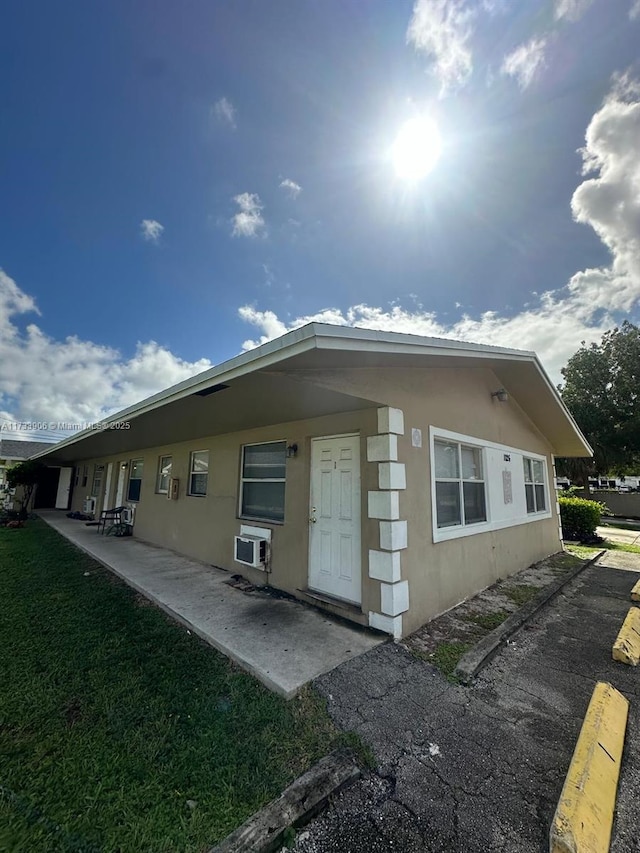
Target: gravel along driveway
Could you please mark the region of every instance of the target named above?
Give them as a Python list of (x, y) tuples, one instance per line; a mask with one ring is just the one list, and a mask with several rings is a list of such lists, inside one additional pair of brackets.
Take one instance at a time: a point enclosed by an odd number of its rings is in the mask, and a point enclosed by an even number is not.
[(640, 556), (633, 572), (597, 564), (586, 569), (514, 636), (512, 642), (497, 654), (470, 688), (452, 684), (434, 666), (398, 645), (387, 643), (347, 663), (316, 681), (337, 724), (355, 730), (373, 749), (379, 766), (349, 789), (338, 795), (326, 811), (299, 832), (293, 848), (298, 853), (362, 853), (443, 851), (537, 853), (548, 849), (548, 830), (595, 681), (611, 681), (631, 702), (611, 852), (640, 851), (640, 815), (636, 809), (640, 790), (640, 690), (637, 671), (611, 660), (611, 647), (630, 604), (629, 592), (640, 572)]

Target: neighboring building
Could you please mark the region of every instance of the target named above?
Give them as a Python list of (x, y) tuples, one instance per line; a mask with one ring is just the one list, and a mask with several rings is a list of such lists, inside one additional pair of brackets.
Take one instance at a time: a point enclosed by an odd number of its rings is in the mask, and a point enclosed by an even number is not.
[[(350, 619), (400, 637), (484, 587), (561, 548), (552, 456), (587, 456), (592, 452), (534, 353), (410, 335), (310, 324), (179, 384), (113, 416), (110, 429), (82, 432), (38, 455), (49, 465), (61, 466), (61, 478), (72, 478), (72, 509), (135, 507), (134, 536), (277, 588)], [(245, 564), (265, 560), (257, 569)]]
[[(596, 477), (589, 477), (589, 486), (594, 489), (615, 490), (625, 492), (632, 491), (636, 491), (640, 489), (640, 477), (636, 475), (632, 475), (609, 477), (600, 475)], [(572, 483), (570, 479), (566, 477), (556, 477), (555, 483), (558, 490), (565, 490), (574, 485), (580, 487), (584, 484), (578, 482)]]
[(6, 474), (7, 470), (17, 464), (24, 461), (34, 455), (52, 447), (51, 443), (35, 441), (26, 441), (0, 438), (0, 506), (13, 509), (13, 497), (8, 490)]

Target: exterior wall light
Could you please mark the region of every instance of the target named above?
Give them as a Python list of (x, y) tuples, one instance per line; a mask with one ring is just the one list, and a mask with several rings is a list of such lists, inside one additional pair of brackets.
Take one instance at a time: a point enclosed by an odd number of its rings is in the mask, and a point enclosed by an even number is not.
[(503, 403), (508, 402), (509, 397), (508, 396), (508, 392), (503, 388), (491, 393), (492, 398), (497, 398), (499, 402)]
[(297, 455), (298, 447), (297, 442), (287, 446), (286, 451), (287, 458), (293, 458)]
[(126, 470), (128, 467), (129, 462), (123, 462), (121, 465), (121, 469), (124, 470)]

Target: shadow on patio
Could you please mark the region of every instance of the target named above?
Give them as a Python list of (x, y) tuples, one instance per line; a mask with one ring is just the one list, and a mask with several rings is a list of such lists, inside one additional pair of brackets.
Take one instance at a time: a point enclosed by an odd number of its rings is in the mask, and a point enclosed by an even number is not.
[(74, 544), (112, 571), (174, 618), (280, 695), (290, 699), (307, 682), (383, 642), (385, 638), (347, 625), (293, 600), (278, 598), (259, 590), (246, 593), (229, 585), (230, 573), (135, 539), (99, 535), (95, 526), (88, 527), (84, 522), (67, 518), (63, 511), (38, 511), (43, 520)]

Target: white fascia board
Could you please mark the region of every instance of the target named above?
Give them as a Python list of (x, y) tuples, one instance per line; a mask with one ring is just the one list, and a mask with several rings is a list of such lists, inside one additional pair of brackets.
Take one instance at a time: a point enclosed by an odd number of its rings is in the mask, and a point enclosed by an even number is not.
[(439, 338), (416, 336), (404, 333), (384, 332), (348, 327), (335, 327), (322, 324), (315, 324), (318, 349), (342, 349), (352, 351), (375, 352), (395, 354), (412, 354), (421, 353), (433, 356), (449, 356), (454, 355), (465, 358), (485, 358), (533, 363), (551, 394), (570, 424), (574, 432), (585, 449), (586, 455), (593, 456), (593, 451), (547, 374), (536, 353), (532, 351), (518, 350)]
[(531, 361), (535, 359), (535, 353), (529, 351), (515, 350), (478, 344), (470, 344), (453, 340), (415, 336), (398, 333), (377, 333), (355, 328), (339, 327), (339, 334), (333, 333), (333, 328), (329, 333), (326, 326), (319, 326), (317, 337), (317, 349), (323, 349), (401, 354), (450, 355), (473, 358), (480, 357), (499, 359)]
[[(437, 338), (429, 338), (413, 335), (315, 323), (311, 323), (264, 344), (256, 349), (239, 355), (144, 400), (111, 415), (104, 422), (108, 424), (134, 418), (204, 389), (215, 383), (224, 383), (278, 363), (312, 349), (340, 349), (353, 351), (390, 353), (420, 353), (431, 355), (449, 355), (454, 354), (469, 357), (483, 356), (496, 358), (532, 360), (536, 358), (533, 353)], [(87, 429), (52, 446), (56, 451), (77, 443), (87, 437), (95, 434), (95, 430)], [(32, 458), (47, 457), (54, 449), (35, 454)]]
[[(267, 367), (314, 348), (315, 344), (312, 336), (308, 333), (290, 342), (286, 347), (281, 344), (282, 338), (270, 342), (248, 353), (243, 354), (173, 386), (146, 399), (140, 403), (117, 412), (105, 419), (103, 423), (108, 424), (131, 419), (193, 394), (214, 384), (222, 384)], [(96, 433), (94, 429), (87, 429), (53, 445), (52, 450), (42, 451), (30, 458), (41, 458), (61, 449), (74, 444)], [(303, 330), (296, 330), (289, 335), (309, 329), (305, 326)], [(281, 345), (271, 346), (277, 343)]]
[[(315, 323), (310, 323), (238, 356), (147, 398), (139, 403), (118, 412), (104, 420), (108, 424), (134, 418), (204, 389), (213, 384), (228, 382), (253, 372), (266, 368), (312, 349), (376, 352), (383, 354), (418, 354), (499, 359), (514, 361), (533, 362), (588, 453), (592, 456), (592, 451), (541, 365), (535, 353), (445, 339), (424, 337), (413, 335)], [(34, 454), (33, 459), (45, 457), (95, 434), (95, 430), (87, 429), (53, 445), (51, 449)]]
[(557, 389), (553, 384), (550, 379), (538, 357), (534, 355), (534, 363), (542, 378), (571, 425), (575, 433), (587, 452), (585, 455), (592, 457), (594, 453), (593, 449), (590, 445), (577, 424), (571, 413), (562, 399)]

